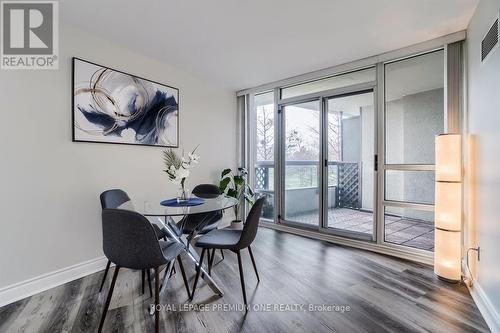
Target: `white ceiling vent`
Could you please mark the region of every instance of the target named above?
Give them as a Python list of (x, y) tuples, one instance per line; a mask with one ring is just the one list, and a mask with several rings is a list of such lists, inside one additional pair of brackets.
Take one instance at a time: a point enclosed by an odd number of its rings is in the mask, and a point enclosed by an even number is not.
[(498, 15), (493, 23), (484, 37), (481, 42), (481, 62), (484, 63), (494, 52), (498, 48), (499, 44), (499, 36), (500, 32), (499, 27), (499, 20)]

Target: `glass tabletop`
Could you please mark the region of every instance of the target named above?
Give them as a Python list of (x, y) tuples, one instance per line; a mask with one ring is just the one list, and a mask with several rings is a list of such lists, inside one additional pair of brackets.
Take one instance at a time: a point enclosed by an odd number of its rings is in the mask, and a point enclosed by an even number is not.
[(238, 200), (234, 198), (221, 195), (215, 198), (203, 198), (204, 203), (194, 206), (185, 206), (173, 207), (160, 205), (160, 202), (147, 202), (142, 205), (133, 205), (130, 201), (125, 203), (118, 208), (134, 210), (146, 216), (155, 216), (159, 217), (172, 216), (182, 216), (201, 213), (206, 213), (228, 209), (238, 204)]

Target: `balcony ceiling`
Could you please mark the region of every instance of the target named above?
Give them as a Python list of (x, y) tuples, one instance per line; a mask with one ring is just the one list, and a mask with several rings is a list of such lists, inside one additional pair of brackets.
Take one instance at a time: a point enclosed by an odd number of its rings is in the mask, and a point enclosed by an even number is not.
[(378, 54), (455, 32), (466, 28), (478, 0), (272, 0), (213, 0), (209, 1), (163, 0), (65, 0), (60, 2), (61, 20), (126, 48), (192, 72), (217, 84), (233, 90), (241, 89)]

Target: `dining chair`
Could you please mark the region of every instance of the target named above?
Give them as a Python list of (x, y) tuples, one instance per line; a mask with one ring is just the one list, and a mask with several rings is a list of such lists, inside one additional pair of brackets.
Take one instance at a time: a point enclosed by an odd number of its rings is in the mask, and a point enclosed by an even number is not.
[[(120, 189), (112, 189), (103, 192), (100, 196), (100, 200), (102, 209), (118, 208), (126, 203), (130, 203), (130, 208), (132, 209), (131, 199), (126, 192)], [(166, 239), (167, 233), (164, 229), (160, 229), (156, 224), (152, 224), (158, 239), (168, 240)], [(100, 287), (99, 292), (102, 292), (103, 287), (108, 273), (111, 262), (108, 260)], [(150, 273), (148, 269), (147, 273), (148, 283), (150, 294), (152, 297), (152, 291)], [(145, 273), (146, 273), (143, 269), (141, 273), (142, 277), (142, 293), (144, 293), (144, 287)]]
[[(182, 230), (182, 234), (188, 235), (188, 244), (195, 235), (199, 234), (203, 235), (213, 230), (217, 229), (218, 225), (222, 218), (222, 211), (218, 211), (214, 212), (186, 215), (181, 221), (177, 223), (178, 229)], [(199, 184), (192, 190), (192, 194), (200, 198), (215, 198), (221, 195), (221, 192), (218, 186), (213, 184)], [(223, 261), (224, 257), (223, 250), (221, 248), (220, 252)]]
[[(246, 294), (243, 270), (240, 251), (248, 247), (251, 260), (258, 282), (260, 281), (254, 257), (251, 249), (251, 245), (255, 238), (257, 233), (259, 220), (261, 215), (263, 206), (265, 203), (265, 197), (260, 197), (252, 207), (246, 219), (246, 221), (242, 230), (226, 229), (220, 229), (214, 230), (201, 237), (196, 241), (195, 246), (202, 248), (200, 259), (191, 295), (191, 300), (193, 299), (196, 287), (200, 274), (201, 267), (206, 252), (210, 253), (210, 249), (227, 249), (237, 254), (240, 278), (245, 307), (247, 304)], [(208, 264), (210, 270), (213, 259), (213, 255)]]
[[(204, 213), (188, 215), (179, 222), (178, 225), (182, 223), (182, 230), (184, 234), (189, 234), (195, 231), (199, 234), (203, 234), (207, 233), (212, 230), (216, 229), (219, 222), (222, 218), (222, 214), (221, 210), (216, 212)], [(221, 193), (218, 186), (211, 184), (199, 184), (192, 190), (192, 194), (200, 198), (215, 198), (222, 194)]]
[[(167, 265), (167, 270), (176, 258), (183, 276), (184, 282), (187, 283), (187, 281), (180, 255), (184, 248), (183, 244), (173, 240), (167, 241), (162, 241), (157, 239), (157, 235), (151, 223), (142, 215), (136, 212), (122, 209), (103, 209), (102, 214), (103, 249), (104, 253), (108, 260), (116, 265), (111, 284), (105, 303), (99, 326), (98, 332), (102, 331), (103, 326), (112, 296), (119, 271), (123, 268), (138, 270), (145, 270), (154, 269), (155, 281), (155, 306), (154, 310), (155, 314), (155, 332), (159, 332), (159, 311), (157, 307), (159, 303), (160, 277), (159, 278), (160, 266)], [(189, 288), (187, 291), (189, 297)]]

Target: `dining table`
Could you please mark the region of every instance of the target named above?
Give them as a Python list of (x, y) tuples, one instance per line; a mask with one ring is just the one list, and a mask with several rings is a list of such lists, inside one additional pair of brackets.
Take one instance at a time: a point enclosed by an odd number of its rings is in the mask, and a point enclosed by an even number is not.
[[(183, 228), (187, 216), (197, 214), (204, 216), (209, 217), (210, 213), (227, 210), (239, 204), (237, 199), (222, 194), (217, 196), (206, 198), (196, 198), (196, 205), (187, 205), (182, 202), (176, 202), (169, 201), (174, 205), (165, 205), (165, 202), (155, 201), (145, 201), (143, 205), (138, 205), (131, 202), (125, 203), (118, 208), (127, 209), (132, 209), (142, 214), (167, 232), (169, 240), (174, 240), (182, 244), (184, 248), (183, 250), (187, 256), (197, 267), (201, 264), (202, 277), (215, 294), (223, 297), (223, 292), (208, 271), (200, 261), (199, 255), (190, 243), (196, 235), (198, 231), (202, 229), (206, 222), (204, 218), (199, 219), (198, 225), (189, 233), (185, 234)], [(175, 263), (175, 258), (173, 262), (167, 266), (165, 273), (161, 292), (163, 292)]]

